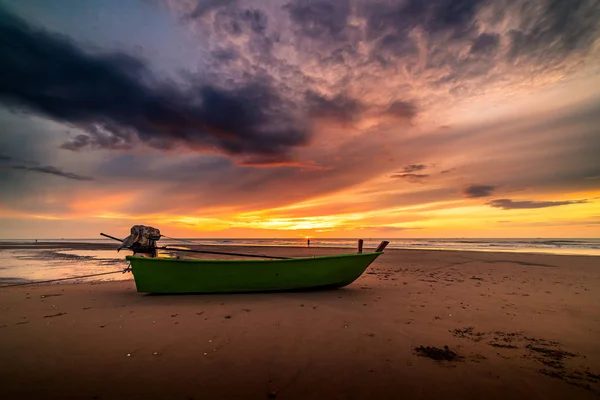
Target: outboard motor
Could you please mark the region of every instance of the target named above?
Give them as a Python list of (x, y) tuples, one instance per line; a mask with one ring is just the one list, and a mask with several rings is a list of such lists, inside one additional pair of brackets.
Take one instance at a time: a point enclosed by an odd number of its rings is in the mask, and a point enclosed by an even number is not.
[(148, 226), (140, 225), (134, 225), (131, 229), (131, 234), (123, 240), (117, 251), (119, 251), (124, 248), (127, 248), (133, 251), (133, 255), (140, 254), (152, 257), (156, 257), (157, 255), (156, 242), (160, 239), (161, 235), (159, 229)]

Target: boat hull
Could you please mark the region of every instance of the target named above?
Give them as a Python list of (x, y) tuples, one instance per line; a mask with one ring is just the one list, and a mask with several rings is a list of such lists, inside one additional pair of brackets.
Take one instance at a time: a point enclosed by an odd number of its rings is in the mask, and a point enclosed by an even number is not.
[(308, 290), (343, 287), (355, 281), (382, 252), (352, 254), (307, 258), (299, 258), (279, 260), (210, 260), (154, 258), (130, 256), (125, 257), (130, 262), (136, 286), (138, 292), (155, 293), (231, 293)]

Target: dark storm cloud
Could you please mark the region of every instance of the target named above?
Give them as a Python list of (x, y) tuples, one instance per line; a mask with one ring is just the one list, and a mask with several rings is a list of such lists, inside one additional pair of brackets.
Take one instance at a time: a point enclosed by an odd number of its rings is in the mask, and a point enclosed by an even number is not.
[(488, 0), (441, 0), (433, 1), (409, 0), (389, 3), (369, 3), (366, 8), (369, 37), (392, 37), (399, 41), (410, 41), (408, 34), (413, 28), (420, 26), (427, 32), (433, 35), (440, 33), (450, 33), (453, 38), (461, 37), (469, 33), (475, 25), (474, 17), (479, 6)]
[[(233, 87), (220, 87), (202, 82), (191, 82), (190, 88), (185, 91), (171, 83), (156, 84), (142, 60), (120, 53), (105, 55), (86, 53), (63, 37), (51, 34), (30, 26), (20, 19), (0, 9), (0, 101), (13, 108), (30, 110), (58, 121), (76, 126), (86, 131), (62, 147), (73, 150), (84, 148), (128, 148), (138, 139), (158, 148), (167, 149), (179, 144), (200, 149), (213, 148), (231, 154), (279, 155), (285, 159), (289, 150), (306, 142), (308, 133), (306, 124), (298, 121), (294, 114), (294, 107), (279, 95), (267, 79), (255, 79)], [(250, 26), (255, 26), (254, 16), (250, 14)]]
[[(416, 62), (425, 58), (427, 70), (442, 68), (464, 69), (466, 64), (486, 64), (481, 55), (493, 56), (493, 61), (509, 61), (509, 70), (515, 61), (533, 63), (544, 70), (544, 63), (553, 60), (563, 61), (565, 55), (590, 49), (597, 37), (600, 17), (600, 7), (597, 0), (576, 0), (572, 1), (552, 0), (527, 1), (523, 0), (400, 0), (378, 1), (320, 0), (292, 0), (280, 8), (258, 1), (241, 2), (208, 0), (199, 2), (191, 13), (200, 17), (210, 10), (216, 10), (215, 15), (235, 17), (226, 21), (234, 36), (239, 34), (245, 21), (252, 20), (263, 37), (281, 45), (289, 44), (309, 59), (316, 51), (324, 64), (334, 61), (357, 62), (362, 70), (374, 62), (396, 68), (395, 58), (405, 59), (407, 68), (412, 71), (418, 68)], [(265, 28), (267, 13), (272, 18), (283, 23), (270, 33)], [(369, 46), (367, 60), (355, 60), (365, 55), (356, 50), (359, 42)], [(423, 32), (429, 40), (418, 47), (414, 32)], [(287, 37), (282, 27), (289, 27), (293, 34)], [(312, 41), (309, 46), (298, 45), (305, 39)], [(203, 27), (210, 26), (209, 21), (202, 21)], [(463, 71), (464, 77), (470, 76), (470, 71)], [(219, 29), (220, 25), (215, 22), (213, 29)]]
[(533, 209), (553, 207), (566, 205), (587, 203), (587, 200), (559, 201), (515, 201), (508, 199), (496, 199), (485, 204), (506, 210), (519, 209)]
[(332, 1), (326, 0), (295, 0), (283, 7), (289, 11), (290, 19), (300, 28), (300, 32), (305, 35), (314, 38), (330, 38), (342, 39), (348, 26), (347, 21), (350, 9), (349, 0)]
[(361, 113), (365, 110), (365, 106), (356, 100), (349, 97), (347, 95), (339, 94), (332, 98), (327, 98), (318, 93), (311, 91), (309, 91), (306, 95), (307, 102), (309, 110), (309, 114), (321, 118), (329, 118), (340, 121), (350, 121), (359, 118)]
[(361, 12), (367, 21), (365, 38), (371, 43), (370, 62), (379, 63), (384, 69), (396, 69), (400, 61), (416, 80), (425, 70), (429, 73), (436, 71), (441, 75), (438, 81), (433, 80), (429, 87), (443, 89), (457, 97), (467, 96), (485, 88), (485, 83), (493, 84), (498, 79), (514, 78), (516, 82), (527, 78), (522, 67), (526, 66), (538, 74), (556, 72), (556, 68), (566, 70), (575, 62), (568, 57), (575, 53), (583, 55), (594, 49), (593, 44), (597, 40), (600, 29), (600, 3), (596, 0), (563, 1), (559, 0), (520, 1), (460, 0), (402, 0), (381, 2), (364, 2)]
[(197, 4), (193, 11), (189, 15), (190, 18), (198, 18), (213, 10), (224, 7), (237, 2), (237, 0), (198, 0)]
[(232, 10), (222, 10), (216, 13), (214, 23), (217, 30), (224, 32), (234, 37), (239, 36), (248, 32), (252, 32), (255, 34), (262, 34), (265, 30), (268, 23), (268, 19), (266, 14), (260, 10), (254, 9), (243, 9), (241, 10), (236, 9)]
[(132, 131), (116, 127), (112, 129), (89, 124), (87, 125), (81, 125), (88, 134), (79, 134), (73, 137), (68, 141), (62, 144), (60, 148), (73, 151), (79, 151), (83, 149), (106, 149), (121, 150), (131, 148), (132, 144), (135, 140), (136, 136)]
[(239, 58), (239, 54), (235, 50), (231, 49), (218, 49), (211, 52), (211, 56), (216, 60), (220, 62), (227, 62), (235, 60)]
[(597, 38), (597, 33), (600, 26), (600, 3), (596, 0), (572, 0), (568, 1), (556, 0), (547, 0), (542, 2), (521, 2), (519, 12), (523, 17), (519, 27), (509, 32), (510, 44), (509, 55), (511, 59), (528, 58), (546, 59), (564, 56), (590, 47)]
[(462, 189), (462, 194), (469, 198), (474, 198), (487, 197), (491, 195), (497, 187), (488, 185), (470, 185)]
[(414, 39), (410, 34), (413, 29), (419, 27), (433, 35), (441, 31), (460, 30), (462, 25), (468, 25), (473, 12), (473, 1), (431, 1), (409, 0), (407, 1), (379, 2), (365, 2), (364, 13), (367, 23), (366, 35), (369, 41), (375, 43), (372, 56), (374, 60), (382, 61), (379, 57), (390, 55), (399, 57), (410, 56), (417, 56), (418, 48)]
[(305, 93), (304, 102), (306, 103), (308, 115), (315, 118), (324, 118), (343, 123), (350, 123), (361, 119), (367, 113), (380, 117), (386, 116), (396, 118), (405, 121), (411, 121), (417, 114), (417, 108), (413, 103), (402, 101), (397, 101), (393, 102), (387, 107), (373, 107), (351, 97), (345, 93), (339, 93), (334, 96), (327, 97), (315, 91), (310, 90)]
[[(322, 0), (291, 0), (281, 7), (261, 1), (248, 0), (236, 3), (230, 2), (211, 10), (211, 16), (190, 21), (196, 34), (210, 42), (211, 59), (206, 61), (215, 75), (226, 75), (243, 82), (253, 76), (267, 76), (277, 83), (278, 94), (298, 104), (308, 100), (308, 109), (320, 99), (304, 99), (298, 93), (327, 93), (331, 109), (325, 111), (355, 119), (363, 116), (335, 106), (345, 101), (350, 109), (358, 107), (356, 98), (377, 109), (377, 117), (393, 116), (412, 121), (417, 113), (415, 104), (419, 104), (419, 113), (427, 112), (427, 108), (457, 98), (465, 98), (494, 89), (502, 82), (502, 88), (518, 89), (520, 84), (530, 84), (530, 74), (535, 71), (541, 83), (546, 72), (555, 76), (578, 67), (577, 59), (565, 57), (567, 46), (557, 46), (556, 41), (574, 44), (573, 51), (589, 52), (600, 30), (592, 16), (598, 16), (598, 0), (578, 0), (563, 6), (553, 0), (528, 1), (522, 0), (396, 0), (374, 1)], [(523, 52), (515, 50), (512, 44), (518, 35), (522, 35), (529, 49)], [(188, 2), (172, 0), (174, 9), (189, 13), (193, 10)], [(394, 98), (387, 113), (384, 108)], [(203, 11), (206, 6), (203, 1), (200, 6)]]
[(365, 7), (370, 38), (396, 39), (398, 43), (411, 40), (408, 33), (417, 26), (430, 35), (446, 34), (451, 38), (458, 39), (465, 38), (474, 39), (473, 52), (487, 51), (498, 46), (499, 36), (493, 33), (479, 33), (481, 26), (477, 13), (483, 8), (492, 6), (496, 23), (509, 18), (508, 11), (513, 11), (519, 19), (519, 27), (508, 32), (508, 37), (512, 40), (510, 53), (514, 58), (523, 55), (547, 55), (570, 53), (579, 49), (590, 47), (596, 38), (595, 34), (599, 28), (600, 6), (597, 0), (576, 0), (570, 1), (556, 0), (524, 1), (455, 0), (409, 0), (401, 1), (367, 3)]
[(474, 40), (470, 52), (481, 55), (488, 55), (496, 51), (499, 45), (500, 41), (500, 36), (497, 34), (493, 34), (483, 33)]

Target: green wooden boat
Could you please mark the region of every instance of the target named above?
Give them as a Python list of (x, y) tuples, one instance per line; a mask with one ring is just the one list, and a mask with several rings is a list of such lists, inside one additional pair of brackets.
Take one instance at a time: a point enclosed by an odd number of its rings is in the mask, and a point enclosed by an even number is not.
[(342, 287), (353, 283), (383, 251), (377, 251), (369, 253), (347, 254), (328, 256), (267, 260), (205, 260), (127, 256), (126, 258), (130, 263), (136, 286), (138, 292), (157, 293), (230, 293), (311, 290)]

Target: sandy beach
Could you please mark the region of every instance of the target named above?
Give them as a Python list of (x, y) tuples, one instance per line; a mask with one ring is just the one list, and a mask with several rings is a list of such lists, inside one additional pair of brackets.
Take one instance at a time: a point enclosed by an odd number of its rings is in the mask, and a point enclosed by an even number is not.
[[(37, 285), (0, 289), (0, 355), (0, 398), (121, 399), (309, 399), (434, 399), (597, 399), (600, 395), (600, 257), (448, 251), (388, 250), (354, 284), (335, 291), (263, 294), (153, 296), (136, 292), (133, 280), (97, 283)], [(262, 248), (226, 248), (232, 251), (265, 253), (291, 256), (340, 253), (340, 249)]]

